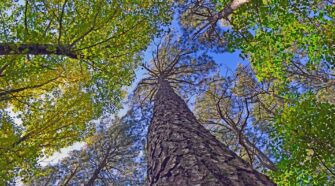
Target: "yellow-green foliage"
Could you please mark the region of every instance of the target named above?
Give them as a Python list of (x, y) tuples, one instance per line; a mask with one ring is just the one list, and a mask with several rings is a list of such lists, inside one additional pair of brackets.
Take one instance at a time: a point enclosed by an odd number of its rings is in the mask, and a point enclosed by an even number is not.
[(293, 185), (297, 184), (304, 185), (308, 184), (317, 185), (333, 185), (335, 179), (334, 175), (335, 159), (335, 142), (334, 138), (335, 124), (335, 106), (328, 103), (319, 103), (313, 95), (307, 95), (294, 105), (290, 105), (286, 106), (278, 117), (275, 126), (278, 133), (276, 137), (278, 144), (276, 147), (281, 158), (278, 164), (278, 171), (272, 173), (272, 176), (278, 185)]
[[(330, 2), (318, 0), (307, 1), (293, 0), (286, 1), (280, 0), (252, 0), (235, 11), (230, 20), (233, 31), (227, 33), (225, 38), (228, 44), (231, 49), (241, 49), (244, 56), (248, 58), (257, 71), (257, 77), (261, 79), (273, 77), (283, 79), (285, 78), (285, 65), (298, 58), (303, 62), (306, 62), (313, 66), (313, 65), (326, 62), (333, 67), (335, 66), (335, 59), (333, 53), (335, 34), (333, 19), (335, 18), (335, 6)], [(217, 5), (220, 11), (230, 0), (213, 0)]]
[[(90, 120), (98, 117), (103, 110), (111, 112), (120, 107), (120, 102), (123, 94), (120, 87), (130, 84), (133, 78), (133, 71), (139, 59), (137, 54), (146, 47), (153, 37), (157, 30), (157, 24), (169, 22), (170, 16), (166, 11), (170, 9), (169, 2), (162, 3), (150, 0), (142, 1), (131, 1), (123, 0), (111, 1), (99, 0), (95, 1), (43, 0), (33, 0), (29, 1), (5, 1), (0, 4), (0, 23), (1, 27), (0, 36), (0, 46), (8, 46), (12, 51), (2, 53), (0, 57), (0, 178), (0, 184), (16, 175), (32, 174), (38, 159), (45, 155), (49, 155), (63, 147), (67, 146), (91, 133), (94, 127), (87, 125)], [(47, 46), (48, 54), (42, 53), (29, 54), (29, 49), (19, 50), (22, 45)], [(62, 45), (63, 55), (55, 52)], [(64, 55), (70, 52), (76, 56)], [(6, 51), (6, 47), (1, 50)]]

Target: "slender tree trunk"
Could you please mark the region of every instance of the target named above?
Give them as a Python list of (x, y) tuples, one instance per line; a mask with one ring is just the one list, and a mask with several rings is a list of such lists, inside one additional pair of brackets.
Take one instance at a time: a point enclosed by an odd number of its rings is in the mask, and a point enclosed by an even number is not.
[(243, 136), (242, 139), (245, 145), (247, 146), (248, 150), (250, 150), (254, 153), (261, 163), (264, 166), (269, 169), (273, 171), (276, 171), (277, 169), (273, 162), (268, 158), (268, 156), (263, 153), (262, 150), (261, 150), (245, 136)]
[(214, 136), (199, 123), (184, 101), (177, 95), (167, 81), (160, 79), (160, 85), (154, 100), (154, 113), (149, 130), (148, 139), (148, 184), (151, 185), (215, 185), (248, 185), (252, 186), (267, 185), (276, 185), (265, 176), (252, 169), (249, 165), (216, 139)]
[(64, 184), (62, 185), (67, 186), (71, 180), (75, 175), (76, 174), (79, 167), (79, 165), (76, 165), (75, 169), (74, 170), (66, 180)]
[(93, 186), (96, 179), (98, 179), (98, 176), (103, 168), (106, 166), (108, 157), (109, 157), (110, 153), (111, 147), (109, 147), (106, 154), (105, 153), (104, 157), (98, 166), (94, 171), (88, 182), (84, 185), (87, 186)]
[(105, 165), (106, 163), (106, 159), (104, 159), (99, 165), (98, 167), (93, 173), (89, 180), (85, 185), (86, 186), (93, 186), (96, 179), (98, 179), (98, 176), (100, 172)]

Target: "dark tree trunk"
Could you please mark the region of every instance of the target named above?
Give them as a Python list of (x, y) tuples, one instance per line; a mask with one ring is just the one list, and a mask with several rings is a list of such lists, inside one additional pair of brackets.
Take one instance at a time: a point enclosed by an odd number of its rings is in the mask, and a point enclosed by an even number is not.
[(249, 165), (216, 139), (214, 136), (199, 123), (184, 101), (177, 95), (167, 81), (161, 79), (160, 86), (154, 99), (154, 113), (149, 130), (148, 139), (148, 185), (206, 185), (210, 186), (217, 185), (248, 185), (252, 186), (267, 185), (275, 185), (270, 179), (254, 170)]

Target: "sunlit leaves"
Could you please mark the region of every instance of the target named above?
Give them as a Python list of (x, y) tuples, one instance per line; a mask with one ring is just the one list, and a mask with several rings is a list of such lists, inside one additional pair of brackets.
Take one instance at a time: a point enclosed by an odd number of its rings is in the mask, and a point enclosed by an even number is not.
[(275, 125), (278, 133), (276, 138), (281, 145), (276, 147), (281, 154), (281, 159), (278, 165), (279, 171), (273, 173), (273, 177), (280, 184), (286, 185), (290, 183), (302, 183), (300, 184), (309, 183), (321, 185), (334, 183), (335, 151), (335, 142), (332, 131), (335, 131), (335, 106), (328, 103), (320, 103), (311, 95), (307, 95), (294, 105), (285, 107), (279, 116)]
[[(331, 44), (335, 37), (333, 19), (334, 6), (330, 3), (318, 0), (312, 1), (279, 1), (275, 0), (271, 1), (260, 1), (251, 1), (248, 5), (238, 9), (231, 19), (232, 29), (231, 33), (226, 32), (226, 37), (229, 46), (233, 48), (241, 49), (245, 56), (249, 58), (253, 65), (257, 70), (257, 76), (262, 79), (271, 77), (284, 78), (285, 76), (284, 64), (290, 63), (294, 56), (298, 56), (305, 63), (312, 65), (320, 63), (326, 63), (333, 67), (334, 61), (333, 44)], [(228, 3), (225, 1), (220, 1), (223, 8)]]
[[(106, 1), (102, 0), (92, 1), (71, 1), (67, 0), (51, 1), (30, 0), (32, 1), (3, 1), (0, 6), (0, 25), (1, 29), (0, 36), (1, 55), (0, 60), (0, 81), (1, 141), (2, 148), (0, 150), (2, 171), (0, 177), (8, 175), (5, 180), (18, 173), (23, 176), (31, 173), (39, 157), (50, 154), (59, 149), (85, 137), (92, 132), (92, 127), (88, 124), (90, 120), (96, 118), (103, 112), (113, 112), (120, 107), (120, 101), (124, 95), (121, 89), (124, 85), (129, 85), (133, 78), (133, 72), (140, 59), (138, 53), (146, 47), (158, 30), (161, 23), (167, 23), (170, 19), (170, 2), (140, 1)], [(2, 166), (6, 161), (6, 165)]]

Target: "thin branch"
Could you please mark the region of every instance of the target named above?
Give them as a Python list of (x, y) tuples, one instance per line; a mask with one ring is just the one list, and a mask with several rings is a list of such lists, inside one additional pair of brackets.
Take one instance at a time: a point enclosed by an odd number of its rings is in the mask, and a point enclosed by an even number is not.
[(75, 175), (76, 174), (79, 167), (79, 165), (75, 165), (75, 169), (72, 171), (71, 172), (70, 176), (67, 178), (64, 184), (64, 186), (68, 185), (71, 180)]
[[(3, 74), (5, 70), (9, 65), (9, 63), (7, 63), (3, 65), (0, 69), (0, 77), (4, 76), (4, 74)], [(12, 61), (13, 61), (13, 60), (12, 59)]]
[(26, 38), (28, 34), (28, 23), (27, 19), (28, 5), (28, 3), (29, 5), (28, 0), (26, 0), (25, 6), (24, 21), (25, 28), (25, 32), (26, 36), (25, 34)]
[[(134, 23), (134, 26), (129, 29), (122, 32), (117, 35), (112, 35), (112, 36), (107, 38), (107, 39), (97, 42), (91, 45), (87, 46), (77, 49), (74, 50), (75, 52), (78, 51), (92, 48), (99, 45), (103, 44), (110, 41), (111, 40), (117, 37), (120, 37), (132, 30), (141, 23), (144, 21), (142, 20), (138, 21), (135, 25)], [(109, 45), (108, 47), (110, 47)]]
[(90, 29), (87, 30), (84, 34), (80, 36), (76, 39), (70, 44), (70, 47), (73, 47), (74, 45), (85, 37), (93, 31), (96, 25), (97, 18), (100, 12), (98, 10), (94, 17), (92, 27), (91, 25)]
[(56, 78), (51, 79), (43, 83), (36, 85), (24, 87), (15, 89), (6, 90), (2, 92), (0, 92), (0, 97), (4, 96), (8, 94), (17, 93), (28, 89), (39, 88), (50, 83), (51, 82), (59, 78), (60, 77), (56, 77)]
[(159, 75), (149, 68), (144, 64), (141, 65), (141, 66), (150, 73), (151, 73), (152, 76), (156, 77), (160, 76)]
[(68, 0), (64, 0), (64, 1), (61, 12), (59, 20), (59, 29), (58, 44), (60, 47), (61, 43), (62, 42), (60, 42), (62, 34), (62, 25), (64, 13), (66, 4)]
[[(315, 154), (317, 158), (321, 163), (329, 172), (330, 174), (331, 172), (332, 176), (335, 176), (335, 172), (332, 171), (322, 160), (316, 152)], [(314, 151), (315, 153), (315, 150)]]

